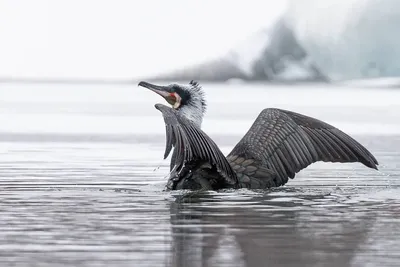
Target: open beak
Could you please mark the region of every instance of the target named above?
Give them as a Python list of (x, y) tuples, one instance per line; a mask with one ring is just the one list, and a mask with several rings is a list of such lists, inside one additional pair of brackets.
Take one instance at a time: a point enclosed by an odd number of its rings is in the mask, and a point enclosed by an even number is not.
[(165, 100), (170, 95), (169, 88), (165, 86), (161, 86), (152, 84), (144, 81), (141, 81), (138, 85), (146, 88), (158, 94), (164, 98)]

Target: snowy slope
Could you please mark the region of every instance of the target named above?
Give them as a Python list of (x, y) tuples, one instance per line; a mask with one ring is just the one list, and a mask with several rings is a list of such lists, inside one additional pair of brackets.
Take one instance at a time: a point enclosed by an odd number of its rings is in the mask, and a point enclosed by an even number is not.
[(227, 61), (236, 66), (243, 72), (246, 76), (251, 77), (253, 72), (253, 66), (256, 61), (263, 56), (265, 49), (270, 45), (271, 37), (269, 31), (265, 30), (257, 33), (253, 35), (248, 39), (244, 41), (236, 46), (230, 51), (226, 57)]
[(201, 63), (195, 66), (184, 67), (173, 72), (153, 77), (157, 79), (170, 80), (180, 80), (197, 79), (213, 81), (223, 81), (231, 79), (240, 79), (250, 81), (336, 81), (353, 80), (388, 77), (400, 77), (400, 40), (398, 32), (400, 21), (400, 0), (394, 0), (289, 0), (288, 9), (276, 23), (271, 27), (256, 33), (243, 43), (233, 46), (232, 50), (214, 61)]
[(285, 24), (284, 20), (278, 20), (271, 28), (262, 30), (258, 32), (243, 42), (235, 46), (225, 55), (218, 59), (193, 66), (187, 67), (168, 73), (152, 77), (153, 80), (186, 80), (195, 79), (213, 81), (224, 81), (232, 79), (238, 79), (250, 81), (287, 81), (310, 80), (325, 80), (325, 78), (309, 60), (304, 50), (300, 47), (289, 28)]
[(399, 35), (400, 17), (400, 1), (396, 0), (306, 0), (291, 0), (288, 11), (285, 15), (285, 20), (302, 46), (307, 52), (314, 63), (334, 81), (343, 80), (389, 77), (400, 77), (400, 39)]

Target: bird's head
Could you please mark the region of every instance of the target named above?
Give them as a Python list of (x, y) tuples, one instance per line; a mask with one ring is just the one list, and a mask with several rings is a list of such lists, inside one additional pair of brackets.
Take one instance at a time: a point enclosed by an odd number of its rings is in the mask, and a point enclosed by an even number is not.
[(176, 84), (170, 84), (165, 86), (152, 84), (144, 81), (141, 81), (138, 85), (146, 88), (160, 95), (176, 110), (194, 123), (201, 127), (202, 119), (206, 110), (206, 104), (204, 92), (201, 87), (198, 83), (192, 80), (188, 85)]

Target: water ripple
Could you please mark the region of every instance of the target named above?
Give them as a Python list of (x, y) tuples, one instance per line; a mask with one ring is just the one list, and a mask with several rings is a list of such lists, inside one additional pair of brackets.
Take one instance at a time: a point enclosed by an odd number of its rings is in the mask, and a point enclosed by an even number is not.
[[(89, 99), (79, 102), (81, 89), (68, 95), (72, 99), (64, 100), (53, 92), (46, 104), (39, 101), (46, 91), (41, 94), (34, 94), (35, 100), (18, 101), (23, 94), (13, 93), (11, 99), (6, 99), (1, 108), (2, 117), (11, 123), (0, 125), (0, 266), (194, 266), (342, 266), (397, 266), (400, 259), (400, 240), (397, 234), (400, 230), (400, 136), (392, 133), (383, 135), (359, 132), (357, 139), (371, 150), (380, 162), (379, 171), (370, 170), (359, 164), (337, 164), (317, 163), (302, 171), (284, 187), (268, 190), (225, 190), (192, 194), (182, 191), (164, 192), (169, 163), (162, 160), (165, 138), (163, 125), (148, 131), (131, 122), (132, 116), (143, 123), (144, 118), (136, 116), (154, 109), (138, 102), (134, 105), (127, 100), (128, 91), (118, 100), (113, 87), (113, 101), (107, 102), (106, 91), (102, 89), (102, 101), (90, 104)], [(243, 106), (243, 102), (227, 104), (223, 94), (210, 90), (217, 98), (209, 97), (219, 105), (214, 111), (211, 104), (209, 116), (221, 122), (227, 116), (244, 118), (250, 124), (262, 106), (269, 106), (264, 100), (242, 113), (229, 107)], [(391, 115), (384, 118), (361, 103), (350, 119), (355, 125), (359, 119), (365, 122), (375, 119), (375, 125), (384, 119), (386, 124), (393, 124), (399, 118), (398, 105), (386, 105), (371, 98), (380, 111)], [(295, 102), (293, 110), (314, 112), (322, 117), (336, 119), (355, 110), (349, 107), (344, 109), (324, 103), (323, 108)], [(224, 153), (228, 152), (244, 133), (245, 128), (235, 126), (233, 133), (211, 131), (212, 136), (221, 147)], [(85, 124), (95, 112), (97, 119), (91, 124), (81, 125), (85, 131), (78, 127), (75, 120), (82, 112), (86, 114)], [(271, 92), (284, 102), (288, 99), (279, 89)], [(119, 116), (119, 123), (108, 125), (111, 119)], [(39, 118), (46, 118), (37, 125), (32, 121)], [(40, 128), (41, 132), (31, 131), (29, 127)], [(383, 127), (374, 132), (386, 132)], [(157, 117), (157, 121), (161, 124), (163, 118)], [(95, 89), (91, 94), (99, 95)]]

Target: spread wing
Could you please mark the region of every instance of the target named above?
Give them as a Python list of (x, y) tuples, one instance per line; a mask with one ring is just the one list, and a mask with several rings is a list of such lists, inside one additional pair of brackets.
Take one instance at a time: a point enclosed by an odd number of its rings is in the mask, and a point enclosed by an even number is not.
[[(262, 111), (257, 118), (249, 130), (227, 157), (234, 169), (243, 169), (243, 162), (247, 162), (251, 161), (258, 164), (254, 169), (268, 169), (274, 173), (274, 175), (266, 173), (263, 178), (273, 180), (269, 182), (276, 186), (284, 185), (288, 180), (288, 178), (294, 178), (296, 173), (313, 163), (318, 161), (331, 162), (359, 162), (371, 168), (377, 169), (378, 162), (375, 158), (368, 150), (355, 140), (348, 135), (333, 126), (319, 120), (300, 114), (289, 111), (279, 109), (269, 108)], [(263, 177), (255, 177), (260, 181)], [(240, 171), (237, 176), (240, 177)]]
[(209, 136), (187, 119), (179, 114), (176, 110), (161, 104), (156, 104), (155, 108), (161, 111), (166, 125), (166, 146), (164, 155), (164, 159), (167, 158), (173, 146), (175, 156), (174, 168), (178, 173), (184, 167), (186, 163), (199, 160), (200, 161), (207, 162), (214, 166), (228, 184), (236, 184), (237, 180), (236, 175), (225, 157), (213, 140)]

